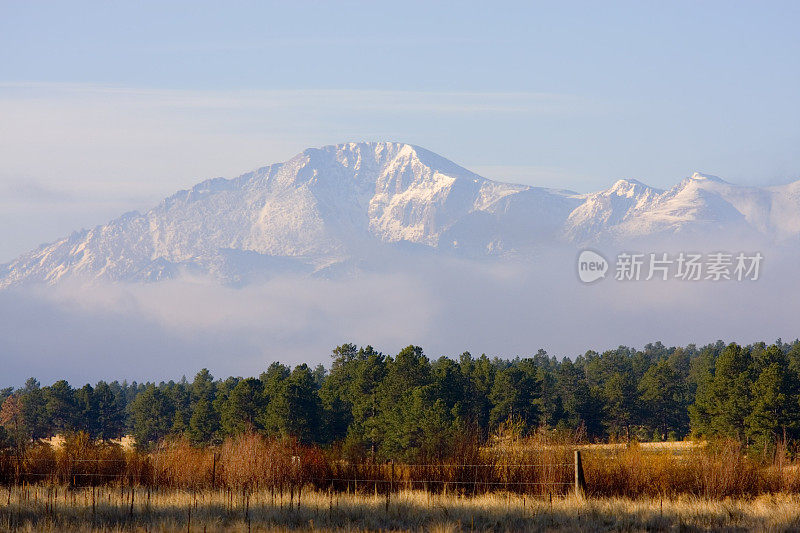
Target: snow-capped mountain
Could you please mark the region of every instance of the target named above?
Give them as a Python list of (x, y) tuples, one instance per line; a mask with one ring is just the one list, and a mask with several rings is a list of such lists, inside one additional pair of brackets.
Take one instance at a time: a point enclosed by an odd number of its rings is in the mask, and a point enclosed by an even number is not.
[(542, 248), (559, 244), (622, 243), (647, 236), (692, 233), (755, 234), (774, 242), (797, 238), (800, 233), (800, 182), (769, 188), (737, 187), (714, 177), (695, 174), (665, 192), (633, 180), (619, 180), (608, 190), (590, 194), (496, 182), (485, 178), (431, 152), (409, 144), (382, 142), (378, 143), (352, 143), (307, 150), (284, 163), (270, 165), (232, 179), (213, 178), (170, 197), (146, 213), (131, 212), (107, 224), (78, 232), (28, 253), (0, 268), (0, 288), (28, 282), (54, 283), (62, 279), (75, 278), (139, 281), (171, 278), (185, 272), (212, 275), (227, 281), (245, 281), (251, 273), (323, 271), (385, 253), (397, 253), (404, 243), (433, 252), (474, 258), (533, 257)]
[(583, 204), (570, 214), (565, 225), (565, 236), (569, 241), (584, 244), (601, 241), (623, 243), (656, 236), (691, 235), (700, 238), (721, 238), (731, 240), (746, 238), (775, 243), (797, 238), (800, 233), (800, 182), (769, 188), (742, 187), (731, 184), (715, 176), (695, 173), (667, 191), (652, 188), (635, 180), (619, 180), (609, 190), (587, 195)]

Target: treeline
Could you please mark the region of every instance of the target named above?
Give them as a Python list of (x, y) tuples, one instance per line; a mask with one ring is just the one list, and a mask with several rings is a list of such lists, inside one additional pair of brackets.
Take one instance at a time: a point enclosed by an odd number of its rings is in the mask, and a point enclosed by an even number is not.
[(73, 389), (65, 380), (43, 387), (31, 377), (22, 388), (0, 390), (0, 446), (7, 447), (61, 433), (84, 431), (103, 441), (131, 433), (143, 448), (170, 436), (184, 436), (196, 445), (218, 444), (227, 437), (250, 432), (297, 437), (302, 443), (339, 446), (347, 454), (400, 460), (443, 456), (466, 433), (483, 440), (503, 423), (524, 434), (543, 427), (577, 433), (589, 441), (614, 439), (662, 440), (683, 438), (689, 435), (732, 437), (756, 450), (768, 451), (778, 442), (800, 442), (800, 342), (742, 346), (720, 342), (706, 346), (666, 347), (658, 341), (639, 350), (623, 347), (601, 353), (590, 351), (574, 360), (558, 360), (541, 350), (531, 357), (508, 360), (464, 353), (457, 359), (442, 357), (431, 361), (418, 346), (409, 346), (393, 357), (348, 343), (334, 349), (331, 370), (302, 364), (293, 369), (276, 362), (257, 378), (231, 377), (218, 381), (204, 368), (190, 381), (152, 383), (102, 382)]

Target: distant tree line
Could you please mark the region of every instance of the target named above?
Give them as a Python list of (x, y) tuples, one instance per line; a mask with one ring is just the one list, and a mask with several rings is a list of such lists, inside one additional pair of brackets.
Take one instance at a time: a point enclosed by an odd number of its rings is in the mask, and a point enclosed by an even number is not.
[(63, 380), (44, 387), (31, 377), (22, 388), (0, 390), (0, 447), (73, 431), (85, 431), (95, 438), (106, 440), (132, 433), (140, 446), (147, 447), (166, 437), (185, 437), (198, 446), (218, 443), (228, 436), (252, 431), (270, 435), (293, 435), (303, 443), (341, 446), (347, 453), (372, 454), (379, 458), (405, 459), (446, 453), (455, 436), (470, 432), (483, 439), (505, 422), (526, 433), (542, 427), (579, 433), (588, 440), (622, 439), (663, 440), (694, 436), (736, 438), (755, 449), (768, 451), (777, 441), (800, 442), (800, 341), (788, 344), (779, 341), (774, 344), (726, 345), (721, 341), (707, 346), (666, 347), (658, 341), (639, 350), (624, 347), (599, 353), (590, 351), (574, 359), (558, 360), (541, 350), (531, 357), (508, 360), (464, 353), (456, 360), (444, 357), (431, 361), (418, 346), (410, 346), (390, 357), (368, 347), (345, 344), (334, 349), (331, 370), (300, 364), (293, 369), (274, 362), (259, 377), (216, 379), (204, 368), (193, 379), (158, 383), (100, 382), (75, 389)]

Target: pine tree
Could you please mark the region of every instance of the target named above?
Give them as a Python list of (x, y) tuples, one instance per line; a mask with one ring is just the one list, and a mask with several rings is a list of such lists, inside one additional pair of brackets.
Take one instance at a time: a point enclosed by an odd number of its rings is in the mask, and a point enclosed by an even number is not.
[(751, 410), (746, 419), (747, 435), (760, 448), (766, 452), (778, 441), (794, 433), (797, 422), (796, 408), (797, 399), (790, 376), (787, 358), (778, 346), (773, 345), (763, 352), (755, 369), (758, 375), (752, 385), (752, 401)]
[(671, 430), (676, 431), (681, 427), (685, 410), (682, 404), (684, 393), (684, 384), (667, 359), (662, 359), (653, 365), (646, 371), (638, 385), (638, 390), (643, 404), (644, 414), (650, 428), (655, 429), (659, 432), (661, 440), (666, 440), (668, 434)]
[(189, 423), (188, 436), (193, 445), (197, 445), (208, 444), (212, 441), (219, 428), (217, 413), (213, 408), (212, 403), (206, 398), (202, 398), (195, 403)]
[(154, 385), (149, 384), (144, 391), (135, 398), (131, 405), (131, 413), (133, 425), (133, 434), (136, 439), (137, 445), (143, 448), (147, 448), (153, 443), (160, 441), (170, 433), (174, 419), (174, 408), (169, 395)]
[(397, 356), (387, 360), (385, 377), (379, 383), (373, 395), (362, 395), (359, 405), (359, 418), (366, 418), (362, 427), (364, 440), (372, 454), (383, 452), (385, 458), (391, 458), (397, 449), (397, 442), (403, 442), (408, 436), (407, 431), (409, 427), (407, 423), (409, 416), (414, 415), (412, 406), (414, 396), (418, 390), (431, 384), (431, 366), (421, 347), (409, 346), (399, 352)]
[(243, 433), (256, 431), (262, 428), (260, 421), (265, 408), (264, 385), (259, 379), (253, 378), (241, 379), (231, 391), (221, 410), (221, 424), (223, 433), (227, 435), (235, 435)]
[(693, 402), (688, 408), (692, 433), (697, 436), (708, 436), (714, 433), (712, 425), (713, 411), (713, 387), (716, 358), (715, 352), (708, 348), (703, 350), (691, 363), (689, 374), (689, 386), (695, 389)]
[(220, 418), (218, 413), (213, 406), (216, 390), (216, 386), (210, 372), (204, 368), (196, 374), (190, 388), (191, 410), (187, 433), (190, 440), (194, 445), (208, 444), (212, 441), (219, 430)]
[(497, 368), (485, 354), (474, 360), (468, 351), (461, 355), (459, 364), (461, 372), (466, 381), (465, 386), (464, 401), (466, 405), (464, 418), (469, 422), (474, 422), (481, 431), (484, 437), (488, 436), (492, 404), (489, 397), (496, 378)]
[(586, 381), (582, 366), (574, 363), (568, 359), (564, 359), (559, 366), (556, 376), (559, 394), (563, 401), (564, 417), (563, 421), (566, 428), (576, 430), (583, 427), (590, 438), (599, 438), (603, 433), (604, 429), (602, 423), (602, 403), (594, 398)]
[(115, 395), (110, 385), (103, 381), (99, 381), (94, 389), (93, 394), (95, 414), (96, 418), (95, 431), (94, 435), (104, 441), (122, 436), (124, 429), (124, 420), (123, 409), (119, 402), (117, 395)]
[(353, 422), (353, 405), (355, 397), (355, 383), (359, 366), (364, 364), (364, 349), (358, 350), (354, 344), (345, 344), (335, 348), (332, 353), (333, 361), (330, 372), (321, 384), (318, 393), (323, 407), (324, 441), (329, 442), (338, 441), (344, 439)]
[(303, 443), (311, 443), (317, 440), (320, 434), (322, 408), (320, 400), (317, 394), (317, 386), (311, 371), (305, 363), (297, 366), (285, 382), (284, 386), (279, 394), (271, 400), (273, 415), (272, 425), (284, 434), (296, 437)]
[(179, 383), (169, 382), (166, 392), (169, 394), (174, 410), (171, 432), (172, 435), (177, 436), (184, 435), (188, 430), (191, 413), (191, 408), (190, 387), (184, 376)]
[(222, 426), (222, 413), (224, 410), (232, 391), (241, 379), (236, 377), (229, 377), (224, 380), (216, 383), (214, 398), (212, 402), (212, 407), (219, 423), (218, 429), (215, 437), (218, 441), (224, 439), (227, 435)]
[(443, 406), (448, 412), (456, 414), (459, 419), (465, 419), (471, 415), (467, 410), (466, 394), (468, 378), (462, 374), (460, 366), (450, 358), (440, 357), (431, 366), (431, 380), (432, 394), (434, 398), (441, 401)]
[(209, 402), (213, 401), (216, 389), (213, 376), (208, 369), (203, 368), (196, 375), (190, 387), (190, 397), (192, 404), (204, 399)]
[(711, 384), (710, 397), (711, 430), (716, 434), (736, 438), (744, 443), (746, 432), (746, 419), (750, 410), (751, 395), (750, 352), (735, 343), (731, 343), (722, 352), (716, 360), (714, 378)]
[(323, 384), (327, 376), (327, 372), (323, 364), (317, 364), (311, 372), (317, 389), (319, 389)]
[(370, 345), (358, 351), (358, 364), (354, 368), (354, 377), (351, 385), (349, 399), (352, 415), (352, 422), (347, 429), (347, 442), (350, 447), (361, 450), (375, 450), (382, 438), (380, 421), (382, 385), (387, 377), (389, 364), (387, 358), (381, 353), (375, 350)]
[(18, 392), (22, 417), (24, 421), (25, 431), (31, 439), (37, 440), (51, 436), (51, 425), (47, 410), (45, 397), (38, 381), (34, 378), (29, 378), (26, 382), (24, 387)]
[(531, 359), (522, 359), (514, 362), (508, 367), (497, 372), (489, 398), (493, 405), (490, 415), (490, 423), (493, 427), (510, 418), (521, 421), (527, 429), (536, 429), (540, 423), (541, 405), (541, 384), (538, 379), (538, 372), (535, 362)]
[(604, 410), (607, 427), (615, 434), (624, 433), (626, 440), (630, 439), (630, 427), (636, 422), (637, 396), (636, 385), (631, 372), (622, 371), (613, 373), (606, 379), (602, 389), (602, 393), (605, 406)]
[(283, 433), (283, 421), (288, 414), (285, 410), (285, 403), (282, 402), (286, 381), (290, 377), (291, 371), (287, 366), (277, 362), (273, 362), (269, 367), (267, 371), (261, 374), (260, 379), (263, 385), (263, 392), (264, 408), (258, 416), (258, 424), (268, 435), (278, 435)]
[(97, 406), (94, 389), (89, 383), (74, 392), (79, 430), (87, 432), (92, 438), (97, 438), (100, 431), (98, 419)]
[(53, 430), (57, 433), (73, 431), (84, 428), (78, 428), (79, 418), (79, 412), (74, 391), (66, 380), (59, 380), (49, 387), (44, 389), (44, 395), (46, 403), (46, 409), (47, 415)]

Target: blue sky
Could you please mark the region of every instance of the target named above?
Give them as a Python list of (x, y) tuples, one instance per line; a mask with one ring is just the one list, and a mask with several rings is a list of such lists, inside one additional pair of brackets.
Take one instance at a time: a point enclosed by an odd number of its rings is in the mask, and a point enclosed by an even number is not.
[(800, 2), (548, 2), (544, 3), (392, 2), (0, 2), (0, 229), (0, 262), (74, 229), (97, 224), (130, 209), (145, 209), (162, 197), (210, 176), (227, 176), (287, 158), (307, 147), (356, 140), (399, 140), (421, 145), (491, 178), (586, 191), (604, 188), (622, 176), (665, 188), (697, 169), (742, 184), (771, 184), (800, 179)]

